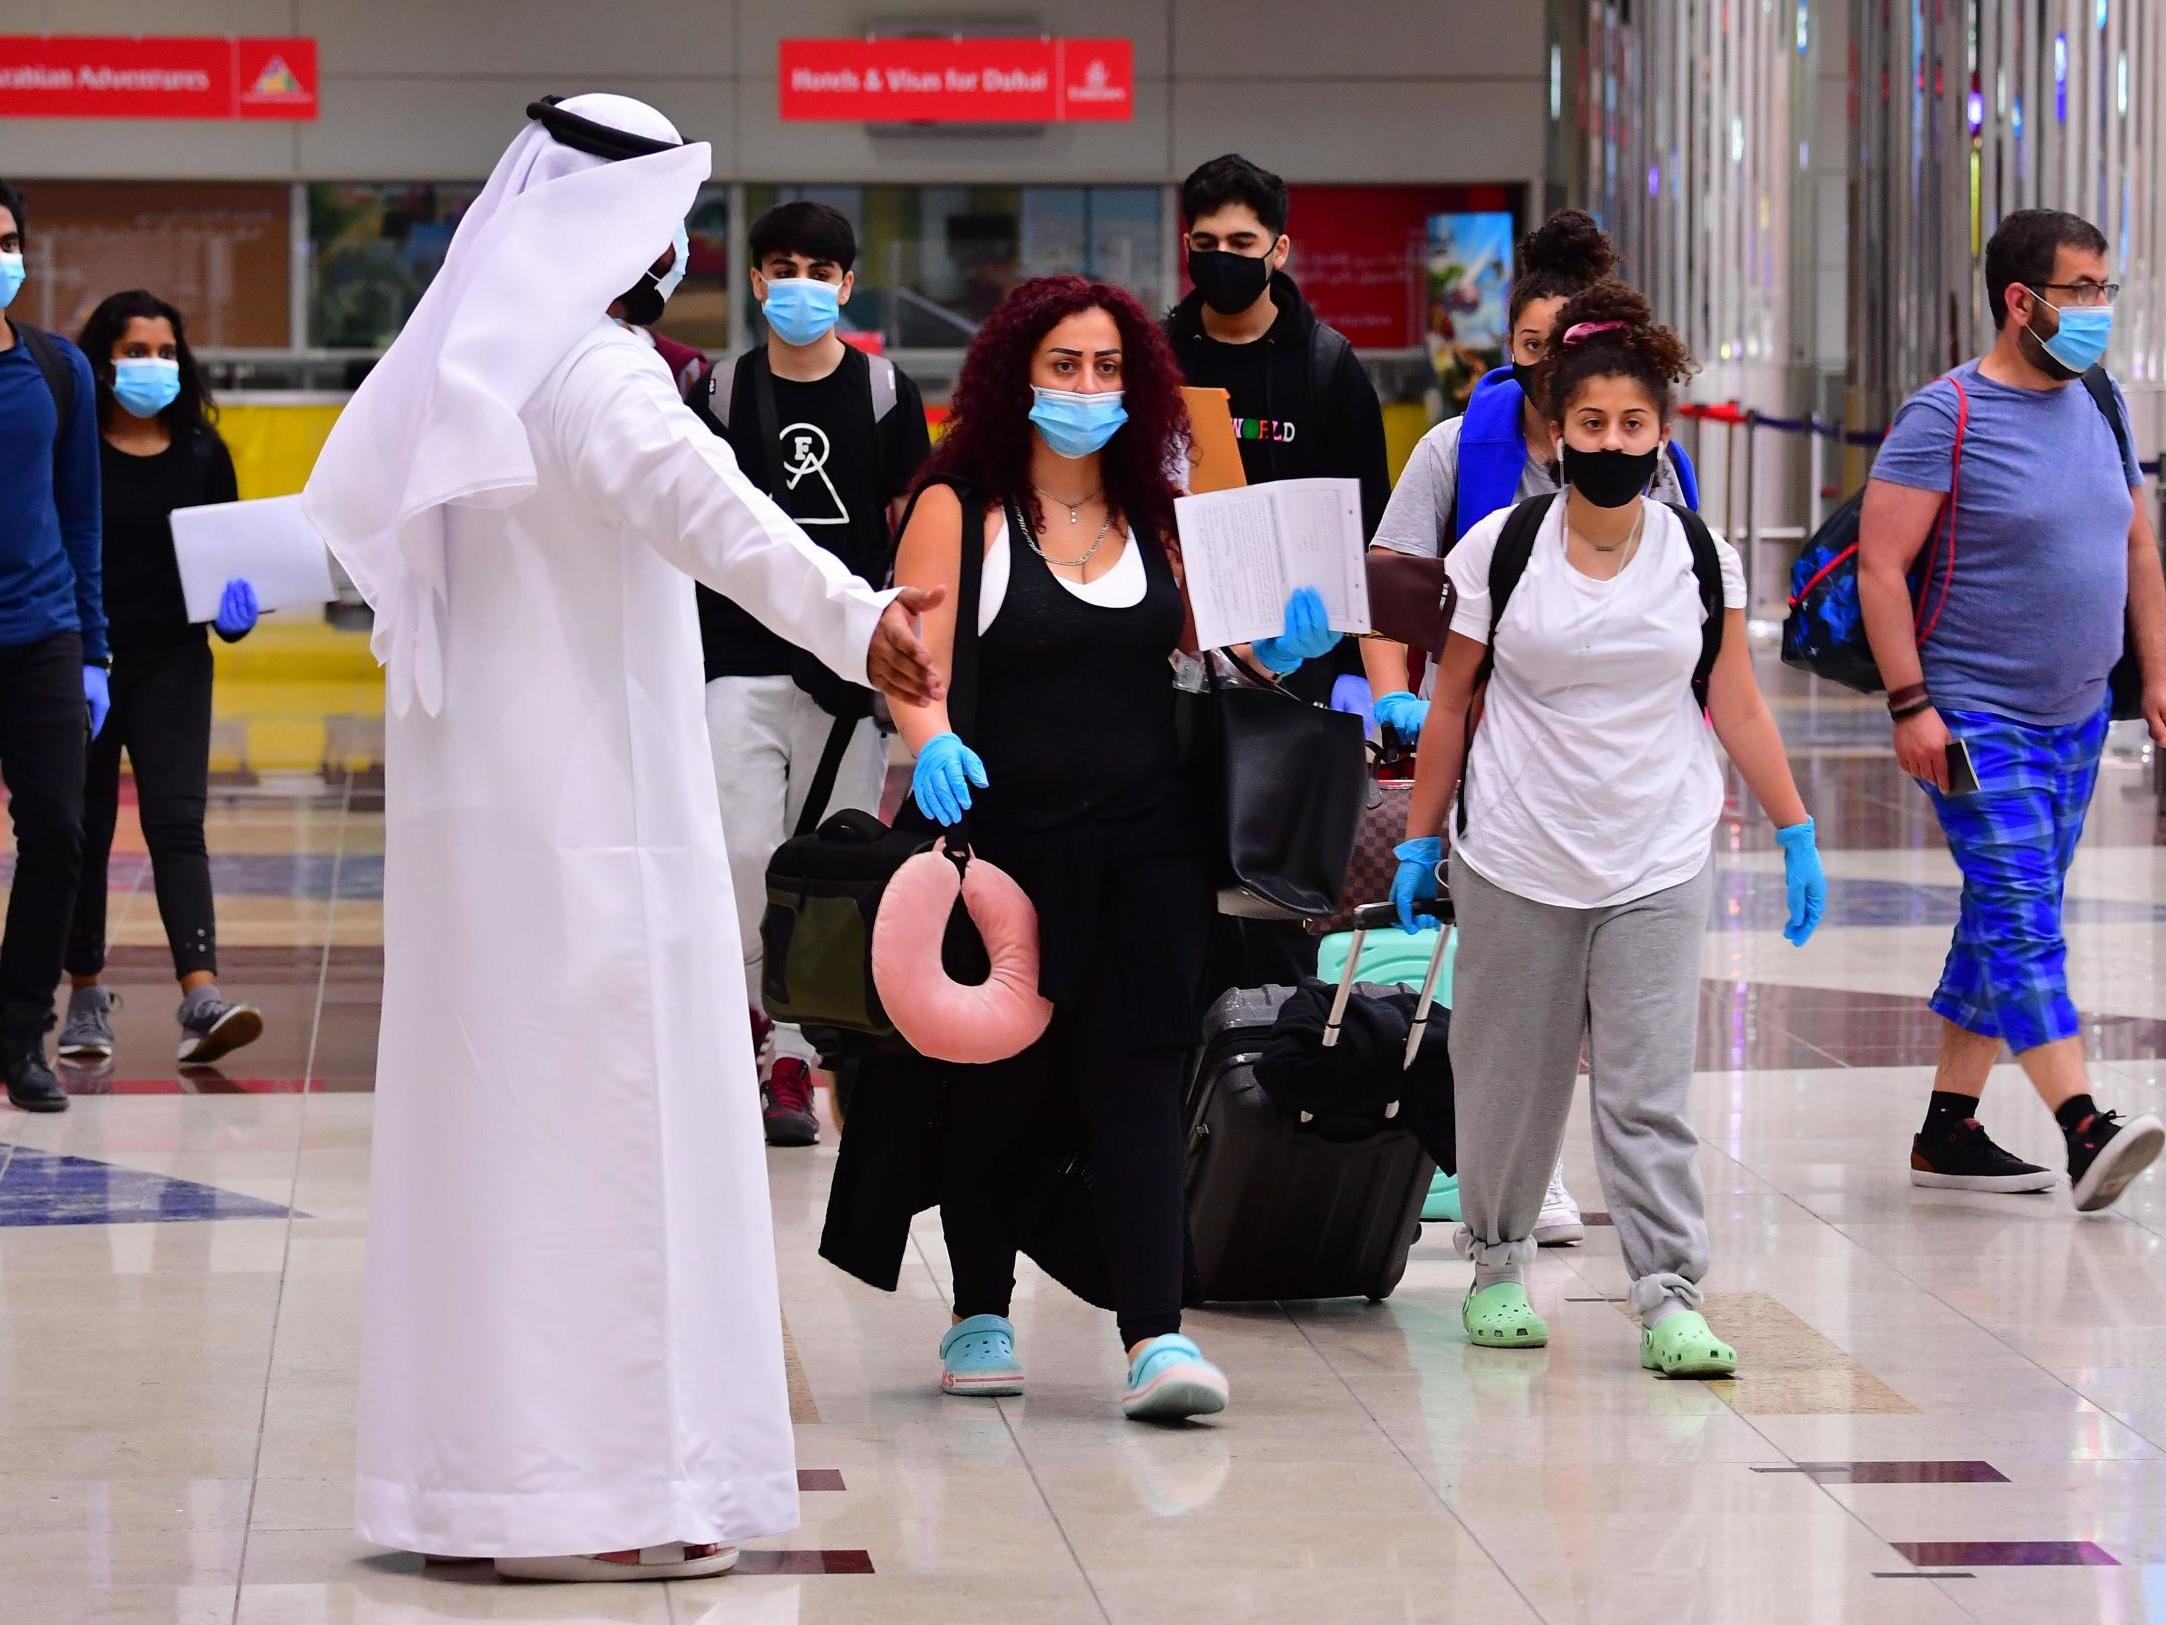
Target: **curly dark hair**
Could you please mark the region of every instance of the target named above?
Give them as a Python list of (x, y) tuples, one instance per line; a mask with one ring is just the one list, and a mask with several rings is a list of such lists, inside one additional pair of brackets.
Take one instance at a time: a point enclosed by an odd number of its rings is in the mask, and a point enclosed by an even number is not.
[[(1571, 298), (1557, 316), (1556, 334), (1537, 378), (1537, 395), (1552, 422), (1561, 422), (1572, 399), (1591, 378), (1606, 376), (1630, 377), (1643, 384), (1665, 424), (1672, 417), (1674, 386), (1690, 378), (1697, 365), (1680, 337), (1670, 328), (1656, 324), (1649, 301), (1639, 290), (1615, 279), (1605, 279)], [(1618, 324), (1573, 340), (1572, 331), (1582, 325)]]
[(1030, 478), (1033, 434), (1030, 365), (1037, 346), (1058, 322), (1087, 309), (1102, 309), (1112, 316), (1121, 336), (1125, 422), (1100, 454), (1104, 490), (1116, 517), (1150, 530), (1180, 570), (1173, 504), (1176, 491), (1167, 469), (1184, 466), (1190, 436), (1179, 365), (1164, 334), (1131, 294), (1118, 287), (1070, 273), (1027, 280), (1012, 291), (975, 334), (953, 390), (947, 426), (918, 483), (962, 479), (983, 490), (989, 502), (1009, 500), (1041, 526), (1044, 517)]
[(1516, 248), (1516, 271), (1511, 288), (1508, 311), (1510, 327), (1516, 330), (1521, 313), (1534, 299), (1571, 298), (1612, 273), (1619, 259), (1614, 243), (1591, 216), (1579, 209), (1564, 209), (1521, 238)]

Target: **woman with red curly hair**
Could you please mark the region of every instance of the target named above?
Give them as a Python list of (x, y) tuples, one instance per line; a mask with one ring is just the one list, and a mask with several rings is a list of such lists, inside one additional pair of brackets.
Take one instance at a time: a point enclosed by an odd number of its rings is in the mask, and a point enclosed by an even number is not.
[[(1188, 435), (1177, 364), (1161, 331), (1126, 291), (1068, 275), (1021, 284), (976, 335), (953, 396), (949, 428), (934, 454), (896, 554), (896, 584), (947, 589), (922, 634), (943, 672), (952, 666), (963, 547), (982, 548), (975, 716), (966, 742), (952, 728), (945, 699), (895, 712), (915, 757), (915, 811), (943, 827), (967, 818), (970, 849), (1019, 881), (1039, 913), (1040, 990), (1055, 1007), (1046, 1036), (1011, 1061), (940, 1069), (927, 1152), (954, 1274), (953, 1324), (941, 1344), (944, 1391), (985, 1396), (1023, 1391), (1010, 1308), (1017, 1248), (1028, 1239), (1043, 1194), (1080, 1152), (1090, 1168), (1090, 1210), (1103, 1272), (1090, 1296), (1111, 1299), (1128, 1362), (1125, 1414), (1158, 1420), (1219, 1412), (1228, 1400), (1227, 1380), (1180, 1331), (1186, 1256), (1182, 1099), (1186, 1057), (1197, 1040), (1212, 899), (1203, 828), (1179, 772), (1171, 659), (1193, 636), (1180, 578), (1172, 501)], [(1330, 647), (1319, 604), (1289, 616), (1289, 635), (1256, 645), (1256, 660), (1279, 671)], [(966, 492), (983, 530), (965, 537)], [(880, 1087), (867, 1080), (850, 1126)], [(858, 1171), (838, 1169), (838, 1189), (848, 1190)]]

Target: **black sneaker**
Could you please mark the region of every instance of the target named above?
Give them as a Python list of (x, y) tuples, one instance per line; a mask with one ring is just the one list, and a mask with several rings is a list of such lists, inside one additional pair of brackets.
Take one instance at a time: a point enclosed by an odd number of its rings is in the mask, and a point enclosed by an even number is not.
[(2157, 1117), (2146, 1114), (2124, 1121), (2115, 1112), (2095, 1112), (2079, 1130), (2069, 1134), (2069, 1174), (2074, 1204), (2078, 1212), (2096, 1212), (2111, 1206), (2128, 1185), (2166, 1149), (2166, 1128)]
[(2051, 1170), (2022, 1161), (1993, 1142), (1976, 1119), (1969, 1119), (1941, 1140), (1929, 1145), (1922, 1135), (1914, 1137), (1911, 1161), (1911, 1181), (1914, 1186), (1998, 1193), (2026, 1193), (2046, 1191), (2059, 1184), (2059, 1176)]
[(0, 1033), (0, 1076), (4, 1076), (8, 1098), (13, 1105), (25, 1111), (51, 1113), (67, 1110), (68, 1096), (46, 1060), (43, 1033)]

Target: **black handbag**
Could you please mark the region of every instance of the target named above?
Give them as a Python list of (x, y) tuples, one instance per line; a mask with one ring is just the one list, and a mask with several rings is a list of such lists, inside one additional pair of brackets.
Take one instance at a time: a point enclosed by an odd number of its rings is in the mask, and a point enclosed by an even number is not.
[(1369, 791), (1364, 725), (1360, 717), (1306, 701), (1276, 686), (1255, 685), (1221, 673), (1217, 657), (1205, 656), (1202, 689), (1182, 695), (1192, 778), (1214, 824), (1220, 913), (1251, 918), (1319, 918), (1339, 908)]
[[(874, 986), (870, 957), (873, 928), (887, 884), (905, 861), (945, 840), (952, 855), (968, 844), (964, 825), (942, 834), (906, 806), (893, 828), (866, 811), (847, 810), (820, 821), (857, 719), (844, 717), (835, 721), (793, 835), (775, 851), (767, 870), (767, 903), (760, 926), (763, 953), (762, 1002), (770, 1018), (799, 1026), (824, 1059), (904, 1050)], [(978, 650), (977, 619), (984, 560), (984, 502), (972, 488), (956, 485), (962, 505), (962, 546), (949, 706), (951, 725), (965, 738), (974, 730)], [(968, 954), (966, 946), (950, 943), (948, 955)]]

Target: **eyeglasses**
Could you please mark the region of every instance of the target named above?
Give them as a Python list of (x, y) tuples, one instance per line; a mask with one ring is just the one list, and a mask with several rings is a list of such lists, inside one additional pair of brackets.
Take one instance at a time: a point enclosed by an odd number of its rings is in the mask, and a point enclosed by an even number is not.
[(2036, 290), (2068, 291), (2075, 296), (2074, 303), (2080, 306), (2110, 306), (2115, 302), (2121, 289), (2119, 282), (2100, 282), (2084, 280), (2071, 283), (2045, 283), (2034, 285)]

